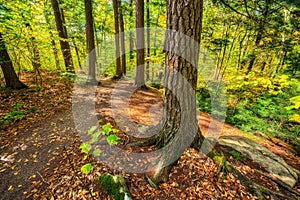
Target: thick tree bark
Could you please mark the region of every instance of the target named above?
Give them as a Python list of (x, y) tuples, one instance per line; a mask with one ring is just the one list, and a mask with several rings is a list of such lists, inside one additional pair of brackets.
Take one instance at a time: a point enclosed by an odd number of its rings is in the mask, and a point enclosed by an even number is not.
[(119, 2), (118, 1), (119, 13), (119, 17), (120, 35), (119, 33), (120, 39), (121, 50), (122, 56), (121, 55), (122, 60), (121, 65), (122, 65), (121, 67), (122, 71), (122, 75), (125, 75), (126, 73), (126, 58), (125, 45), (125, 41), (124, 24), (123, 13), (121, 3), (123, 1), (119, 0), (118, 0)]
[(66, 67), (66, 70), (69, 72), (74, 73), (74, 69), (71, 52), (69, 43), (66, 41), (68, 38), (66, 27), (62, 24), (64, 24), (64, 17), (60, 8), (58, 0), (51, 0), (53, 11), (54, 9), (54, 14), (56, 23), (56, 27), (58, 32), (59, 37), (61, 38), (60, 40), (60, 44), (62, 52), (64, 58), (64, 62)]
[(147, 51), (146, 55), (147, 59), (146, 64), (146, 80), (147, 82), (150, 78), (150, 9), (149, 0), (146, 1), (147, 3), (146, 20), (147, 26)]
[(136, 70), (135, 85), (140, 88), (145, 86), (144, 64), (145, 63), (144, 36), (144, 0), (136, 0), (136, 42), (137, 50), (136, 65)]
[(96, 55), (95, 46), (94, 29), (94, 25), (92, 7), (92, 1), (90, 0), (85, 0), (85, 5), (86, 23), (86, 35), (88, 51), (89, 70), (89, 78), (91, 82), (96, 82), (96, 75), (95, 71)]
[[(131, 66), (134, 58), (133, 49), (134, 47), (133, 34), (131, 30), (133, 28), (130, 24), (129, 40), (129, 44), (130, 56), (129, 54), (130, 58), (130, 64)], [(133, 4), (133, 0), (129, 0), (129, 8), (130, 6), (129, 17), (130, 21), (132, 20), (133, 16), (133, 8), (132, 10)]]
[(174, 147), (168, 147), (168, 154), (161, 157), (159, 165), (150, 176), (151, 182), (156, 185), (167, 180), (172, 167), (178, 160), (172, 161), (172, 159), (177, 158), (191, 145), (198, 148), (203, 143), (204, 138), (199, 129), (196, 114), (196, 98), (195, 93), (197, 82), (197, 74), (198, 60), (200, 48), (200, 44), (202, 24), (203, 0), (188, 0), (184, 1), (178, 0), (167, 0), (167, 29), (172, 30), (166, 32), (165, 51), (166, 49), (166, 65), (164, 105), (165, 109), (163, 115), (163, 128), (155, 139), (156, 144), (159, 149), (171, 143), (175, 143)]
[(12, 62), (7, 50), (4, 39), (3, 38), (2, 33), (0, 33), (0, 62), (1, 68), (3, 72), (7, 88), (18, 89), (27, 88), (27, 86), (20, 81), (16, 74), (15, 70), (14, 70)]
[(119, 31), (119, 15), (118, 8), (119, 10), (118, 0), (113, 0), (114, 16), (114, 20), (115, 36), (115, 40), (116, 62), (116, 74), (119, 79), (122, 75), (121, 63), (120, 52), (120, 48)]

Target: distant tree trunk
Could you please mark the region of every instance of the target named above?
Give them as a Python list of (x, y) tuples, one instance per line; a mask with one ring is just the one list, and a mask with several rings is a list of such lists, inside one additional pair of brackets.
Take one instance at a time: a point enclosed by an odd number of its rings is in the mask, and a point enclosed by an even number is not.
[(145, 85), (144, 66), (145, 61), (144, 42), (144, 0), (136, 0), (136, 44), (137, 48), (136, 67), (136, 71), (135, 84), (138, 88), (146, 86)]
[(252, 52), (252, 55), (251, 55), (249, 64), (247, 70), (246, 74), (249, 74), (251, 72), (254, 65), (255, 61), (257, 57), (257, 49), (259, 48), (259, 44), (262, 38), (262, 29), (261, 29), (257, 32), (254, 48)]
[(94, 30), (93, 14), (92, 7), (92, 0), (85, 0), (85, 5), (86, 23), (86, 35), (88, 51), (89, 69), (89, 78), (91, 82), (96, 82), (96, 75), (95, 71), (96, 55), (95, 47)]
[(56, 69), (61, 70), (60, 62), (57, 48), (56, 47), (56, 43), (54, 39), (53, 38), (53, 34), (50, 30), (49, 34), (50, 33), (52, 48), (55, 60), (56, 68)]
[(122, 75), (121, 61), (120, 54), (120, 49), (119, 32), (119, 9), (118, 0), (113, 0), (114, 15), (114, 19), (115, 35), (115, 42), (116, 60), (116, 74), (119, 79)]
[(246, 29), (244, 36), (242, 38), (239, 42), (239, 50), (238, 59), (237, 68), (238, 70), (241, 69), (241, 63), (242, 49), (244, 41), (248, 33), (248, 29)]
[(126, 60), (125, 43), (125, 38), (124, 27), (123, 12), (121, 2), (123, 1), (119, 0), (118, 0), (118, 4), (119, 10), (118, 8), (119, 13), (119, 17), (120, 35), (119, 33), (120, 39), (121, 50), (122, 56), (121, 56), (122, 58), (122, 63), (121, 61), (122, 68), (121, 66), (122, 71), (122, 75), (125, 75), (126, 73)]
[[(129, 35), (129, 42), (130, 56), (130, 60), (131, 64), (134, 58), (133, 50), (134, 46), (133, 35), (132, 31), (130, 29)], [(129, 8), (130, 6), (129, 18), (132, 19), (133, 15), (133, 8), (132, 10), (133, 4), (133, 0), (129, 0)], [(131, 29), (132, 27), (129, 28)]]
[(1, 68), (3, 72), (7, 88), (18, 89), (27, 88), (27, 86), (20, 81), (16, 74), (15, 70), (14, 70), (12, 62), (7, 50), (2, 34), (1, 32), (0, 34), (0, 62)]
[[(36, 85), (42, 85), (42, 80), (40, 72), (41, 64), (40, 54), (38, 48), (36, 44), (36, 39), (33, 35), (32, 33), (33, 31), (31, 26), (28, 21), (25, 24), (27, 28), (31, 31), (30, 44), (29, 42), (28, 47), (29, 51), (31, 46), (33, 49), (33, 56), (32, 65), (34, 69), (36, 74), (35, 79)], [(38, 76), (40, 79), (40, 83), (38, 83)]]
[(147, 82), (150, 78), (150, 59), (149, 61), (150, 57), (150, 9), (149, 0), (146, 1), (147, 3), (146, 20), (147, 26), (147, 51), (146, 58), (147, 56), (146, 65), (146, 80)]
[(67, 71), (73, 73), (75, 72), (74, 69), (71, 52), (70, 46), (67, 40), (68, 38), (66, 27), (62, 24), (64, 24), (64, 17), (60, 8), (58, 0), (51, 0), (53, 11), (54, 9), (54, 14), (56, 23), (56, 27), (58, 32), (59, 37), (61, 38), (60, 40), (60, 44), (62, 52), (64, 59), (64, 61), (66, 68)]
[(78, 48), (74, 37), (72, 37), (72, 39), (74, 46), (77, 58), (78, 64), (80, 68), (81, 71), (82, 69), (82, 67), (80, 57)]
[[(166, 63), (167, 63), (165, 79), (165, 92), (164, 99), (165, 109), (163, 115), (163, 128), (155, 138), (155, 143), (158, 149), (174, 142), (176, 145), (167, 147), (168, 151), (159, 160), (157, 167), (150, 176), (152, 183), (156, 184), (167, 181), (172, 166), (178, 161), (171, 161), (175, 158), (179, 158), (186, 149), (186, 145), (199, 146), (203, 143), (204, 138), (199, 129), (196, 114), (196, 100), (195, 93), (197, 82), (197, 71), (200, 48), (200, 44), (202, 24), (203, 0), (174, 0), (167, 0), (167, 30), (175, 30), (166, 33)], [(174, 31), (181, 33), (177, 36)], [(181, 55), (176, 54), (180, 51)], [(194, 132), (197, 136), (194, 138)]]
[[(55, 63), (56, 69), (61, 70), (61, 68), (59, 58), (58, 51), (56, 45), (56, 41), (55, 43), (54, 37), (52, 31), (49, 31), (50, 36), (51, 40), (53, 55), (54, 53)], [(45, 19), (48, 26), (51, 27), (51, 25), (49, 19), (49, 11), (48, 13), (45, 9), (44, 16), (45, 14)]]

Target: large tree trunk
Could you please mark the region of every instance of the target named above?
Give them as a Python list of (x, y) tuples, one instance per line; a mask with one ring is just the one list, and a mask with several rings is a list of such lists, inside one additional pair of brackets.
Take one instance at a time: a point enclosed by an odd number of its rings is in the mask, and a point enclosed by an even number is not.
[(85, 5), (86, 23), (86, 35), (88, 50), (89, 71), (89, 78), (91, 82), (96, 82), (96, 75), (95, 71), (96, 55), (95, 47), (94, 28), (93, 16), (92, 7), (92, 1), (90, 0), (85, 0)]
[(136, 48), (137, 46), (136, 70), (135, 85), (138, 87), (143, 87), (145, 86), (144, 67), (145, 60), (144, 43), (144, 0), (136, 0)]
[(115, 37), (115, 42), (116, 60), (116, 74), (119, 79), (122, 75), (121, 62), (120, 53), (120, 49), (119, 32), (119, 14), (118, 10), (119, 6), (118, 4), (118, 0), (113, 0), (114, 15), (114, 19)]
[(120, 30), (120, 41), (122, 57), (122, 63), (121, 61), (122, 67), (121, 67), (122, 69), (122, 75), (125, 75), (126, 73), (126, 58), (125, 45), (125, 41), (124, 24), (123, 13), (121, 3), (123, 1), (119, 0), (118, 1), (120, 2), (118, 3), (119, 9), (119, 20), (120, 24), (119, 22)]
[(61, 48), (64, 59), (64, 61), (66, 68), (67, 71), (70, 72), (74, 73), (74, 69), (71, 52), (69, 43), (67, 42), (68, 37), (66, 29), (63, 24), (64, 24), (64, 17), (60, 8), (58, 0), (51, 0), (53, 11), (54, 9), (54, 14), (56, 23), (56, 27), (60, 38), (61, 38), (60, 43)]
[(163, 127), (155, 140), (157, 147), (162, 148), (169, 146), (166, 154), (161, 157), (157, 167), (150, 176), (152, 183), (157, 184), (166, 181), (173, 166), (177, 161), (181, 155), (190, 145), (199, 147), (202, 143), (204, 139), (199, 129), (196, 114), (196, 94), (198, 60), (200, 48), (200, 43), (202, 24), (203, 0), (188, 0), (184, 1), (178, 0), (167, 0), (167, 29), (172, 30), (166, 32), (165, 51), (166, 49), (166, 64), (165, 87), (164, 103), (165, 109), (163, 115)]
[(9, 55), (3, 38), (2, 33), (0, 33), (0, 62), (1, 68), (3, 72), (6, 84), (6, 87), (14, 89), (18, 89), (27, 88), (27, 86), (20, 81), (17, 76), (13, 67), (13, 65)]
[(149, 0), (146, 1), (147, 3), (146, 20), (147, 26), (147, 53), (146, 55), (147, 59), (146, 64), (146, 80), (148, 81), (150, 78), (150, 7)]

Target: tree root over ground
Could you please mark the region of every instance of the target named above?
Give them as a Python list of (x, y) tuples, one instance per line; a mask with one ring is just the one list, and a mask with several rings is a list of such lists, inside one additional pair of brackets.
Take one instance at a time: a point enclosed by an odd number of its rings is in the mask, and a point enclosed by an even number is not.
[[(237, 177), (248, 190), (252, 193), (258, 197), (258, 199), (265, 199), (265, 198), (264, 194), (269, 195), (271, 199), (278, 199), (275, 197), (279, 197), (285, 199), (297, 199), (297, 197), (288, 196), (279, 192), (273, 191), (251, 180), (234, 167), (227, 159), (223, 152), (218, 150), (212, 150), (214, 151), (210, 152), (208, 156), (213, 159), (214, 162), (219, 165), (219, 169), (218, 172), (231, 173), (237, 176)], [(298, 193), (290, 188), (289, 187), (288, 191), (293, 194), (299, 197), (299, 193)], [(278, 184), (279, 181), (274, 181), (272, 178), (272, 181), (276, 183), (282, 187), (284, 185), (282, 184)], [(283, 189), (287, 189), (288, 185)], [(266, 175), (262, 173), (264, 177)]]

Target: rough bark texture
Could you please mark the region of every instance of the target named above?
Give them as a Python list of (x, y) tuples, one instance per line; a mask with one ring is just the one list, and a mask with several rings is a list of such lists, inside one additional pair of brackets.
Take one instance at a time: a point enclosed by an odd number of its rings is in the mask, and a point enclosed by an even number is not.
[[(130, 29), (129, 35), (129, 40), (130, 56), (130, 61), (131, 63), (134, 58), (133, 49), (134, 45), (133, 38), (133, 34), (131, 30)], [(129, 13), (129, 15), (130, 21), (132, 19), (133, 15), (133, 10), (131, 9)], [(132, 0), (129, 0), (129, 7), (132, 8), (133, 4)], [(132, 27), (129, 28), (131, 29)]]
[(85, 5), (86, 23), (86, 35), (88, 50), (89, 69), (89, 77), (90, 81), (95, 82), (96, 82), (96, 75), (95, 71), (96, 55), (95, 47), (94, 28), (94, 24), (92, 8), (92, 1), (90, 0), (85, 0)]
[(56, 27), (58, 32), (59, 37), (61, 38), (60, 43), (61, 48), (64, 59), (65, 67), (66, 65), (66, 70), (73, 73), (74, 72), (74, 68), (72, 58), (70, 47), (70, 46), (67, 40), (68, 38), (66, 27), (64, 27), (64, 18), (61, 9), (60, 9), (58, 0), (51, 0), (53, 11), (54, 9), (54, 14), (56, 23)]
[(144, 87), (145, 83), (144, 70), (145, 55), (144, 48), (144, 4), (144, 0), (136, 0), (136, 41), (137, 49), (136, 68), (136, 72), (135, 85), (138, 87)]
[(147, 3), (146, 20), (147, 26), (147, 51), (146, 58), (147, 56), (146, 69), (146, 80), (148, 81), (150, 78), (150, 59), (149, 61), (150, 57), (150, 9), (149, 0), (146, 1)]
[(116, 75), (119, 77), (123, 76), (122, 75), (121, 63), (120, 52), (120, 48), (119, 31), (119, 23), (118, 4), (118, 0), (113, 0), (114, 15), (114, 19), (115, 37), (115, 42), (116, 60)]
[(120, 2), (118, 2), (119, 10), (119, 20), (120, 24), (119, 22), (120, 30), (120, 41), (121, 49), (122, 57), (121, 55), (122, 60), (121, 65), (122, 65), (121, 67), (122, 71), (122, 75), (125, 75), (126, 73), (126, 60), (125, 43), (125, 39), (124, 26), (123, 13), (121, 4), (121, 0), (117, 0)]
[(1, 68), (3, 72), (6, 84), (6, 87), (14, 89), (18, 89), (27, 88), (27, 86), (20, 81), (17, 76), (13, 67), (13, 65), (9, 55), (3, 38), (2, 33), (0, 33), (0, 62)]
[[(166, 52), (166, 63), (165, 88), (164, 102), (165, 108), (163, 116), (164, 122), (163, 128), (156, 140), (157, 146), (160, 148), (166, 146), (171, 142), (177, 145), (169, 148), (168, 153), (162, 157), (158, 166), (163, 166), (171, 161), (170, 158), (179, 157), (190, 145), (199, 147), (204, 139), (199, 129), (196, 116), (196, 100), (195, 91), (197, 83), (197, 73), (198, 59), (200, 48), (200, 41), (202, 25), (203, 0), (167, 0), (167, 28), (173, 31), (167, 31), (165, 44)], [(172, 166), (177, 162), (176, 160), (165, 167), (158, 167), (151, 176), (152, 183), (157, 184), (166, 181)]]

